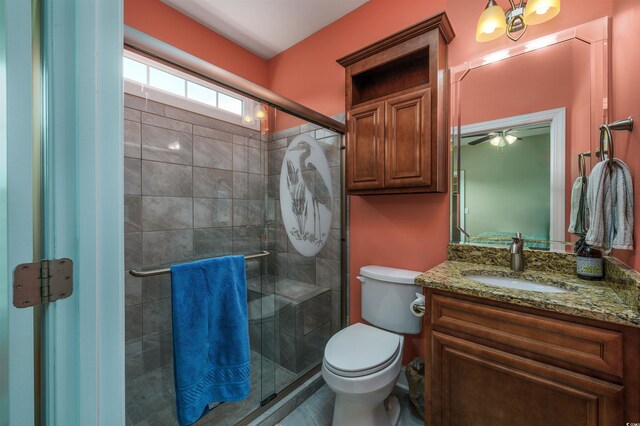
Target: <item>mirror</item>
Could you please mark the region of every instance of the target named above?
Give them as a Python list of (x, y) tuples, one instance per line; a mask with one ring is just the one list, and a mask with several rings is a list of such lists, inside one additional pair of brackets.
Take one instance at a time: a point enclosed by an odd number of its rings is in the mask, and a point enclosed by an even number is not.
[(568, 233), (571, 189), (579, 174), (578, 153), (594, 153), (586, 159), (587, 171), (597, 161), (598, 127), (606, 119), (607, 83), (607, 19), (596, 21), (538, 39), (515, 45), (511, 47), (451, 68), (452, 84), (451, 218), (451, 242), (503, 246), (510, 243), (516, 232), (522, 232), (527, 248), (546, 250), (565, 250), (565, 242), (576, 241), (577, 237)]

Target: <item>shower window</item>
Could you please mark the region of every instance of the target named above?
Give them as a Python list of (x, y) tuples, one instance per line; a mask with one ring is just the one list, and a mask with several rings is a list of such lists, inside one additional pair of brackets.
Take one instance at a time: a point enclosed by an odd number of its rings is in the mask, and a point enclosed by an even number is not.
[(187, 98), (215, 107), (217, 106), (217, 92), (213, 90), (198, 84), (188, 81), (187, 84)]
[[(223, 120), (239, 124), (256, 124), (246, 118), (256, 108), (257, 102), (249, 99), (244, 99), (210, 83), (195, 78), (187, 74), (139, 55), (127, 51), (123, 59), (123, 74), (125, 81), (125, 86), (129, 88), (128, 92), (137, 94), (161, 102), (176, 104), (186, 109), (207, 115), (212, 115)], [(232, 114), (236, 118), (225, 116), (227, 113)], [(244, 123), (240, 121), (244, 115)], [(259, 127), (253, 126), (258, 131)]]
[(151, 67), (149, 67), (149, 85), (156, 88), (181, 96), (186, 96), (186, 82), (185, 80), (170, 73)]
[(123, 74), (124, 78), (133, 81), (143, 84), (148, 84), (148, 68), (146, 65), (134, 60), (124, 56), (123, 61)]

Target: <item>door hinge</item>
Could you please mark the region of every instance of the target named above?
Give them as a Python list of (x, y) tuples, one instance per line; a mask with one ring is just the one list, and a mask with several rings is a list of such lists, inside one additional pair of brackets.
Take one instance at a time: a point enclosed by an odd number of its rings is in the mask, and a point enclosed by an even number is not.
[(73, 289), (73, 263), (71, 259), (63, 258), (62, 259), (44, 260), (37, 262), (21, 264), (16, 267), (14, 271), (13, 300), (14, 307), (23, 308), (37, 305), (42, 303), (46, 303), (69, 297), (72, 293)]

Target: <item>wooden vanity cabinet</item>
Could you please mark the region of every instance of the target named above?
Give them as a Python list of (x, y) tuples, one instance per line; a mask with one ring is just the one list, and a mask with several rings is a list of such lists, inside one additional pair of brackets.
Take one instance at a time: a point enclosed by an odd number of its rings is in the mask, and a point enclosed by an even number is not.
[(360, 195), (430, 192), (447, 192), (447, 156), (449, 136), (448, 115), (447, 45), (455, 36), (446, 15), (441, 13), (338, 60), (346, 70), (346, 112), (347, 128), (346, 151), (346, 189), (349, 194)]
[(564, 426), (569, 425), (620, 425), (640, 421), (640, 329), (583, 319), (429, 289), (425, 292), (428, 317), (425, 321), (426, 332), (425, 375), (426, 424), (437, 425), (475, 426), (526, 425)]

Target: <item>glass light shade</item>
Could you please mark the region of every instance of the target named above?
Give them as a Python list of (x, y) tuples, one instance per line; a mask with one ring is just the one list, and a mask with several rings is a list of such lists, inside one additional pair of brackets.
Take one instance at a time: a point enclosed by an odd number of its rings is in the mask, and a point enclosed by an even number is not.
[(517, 139), (517, 137), (512, 135), (506, 135), (505, 138), (507, 140), (508, 144), (513, 144)]
[(477, 25), (476, 40), (479, 42), (487, 42), (495, 39), (506, 33), (506, 20), (504, 12), (500, 6), (496, 5), (491, 6), (491, 2), (480, 16)]
[(560, 11), (560, 0), (529, 0), (526, 5), (524, 15), (524, 20), (527, 25), (536, 25), (547, 21), (555, 17)]
[(490, 144), (494, 146), (500, 146), (501, 141), (502, 142), (502, 146), (504, 146), (504, 142), (503, 141), (502, 136), (499, 135), (490, 140)]
[(255, 107), (255, 117), (259, 119), (267, 118), (266, 117), (266, 108), (263, 106), (259, 104)]

